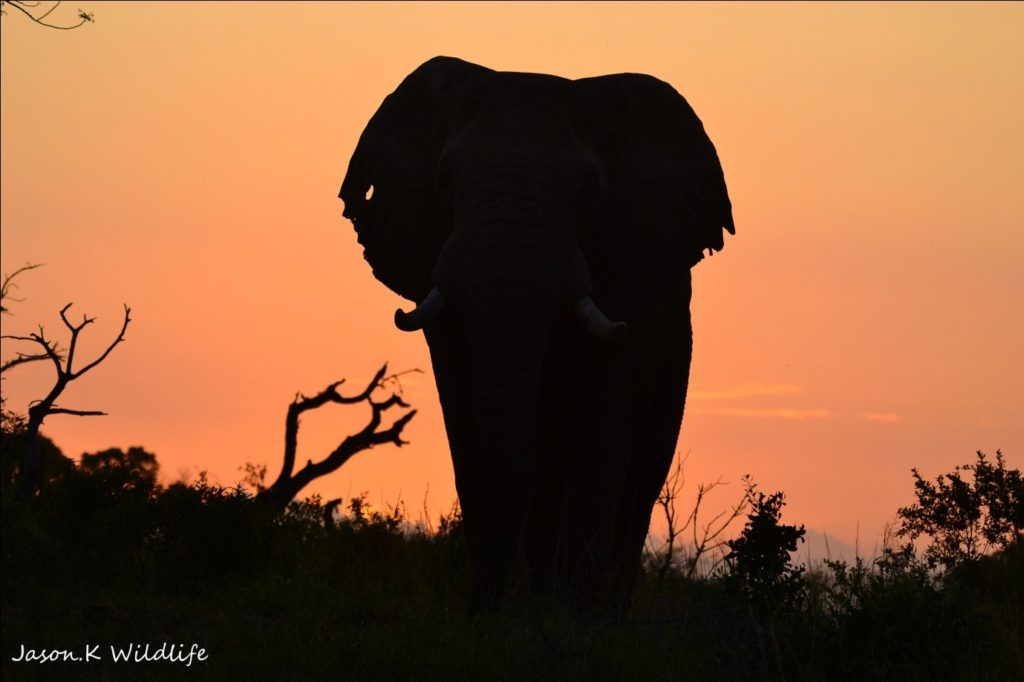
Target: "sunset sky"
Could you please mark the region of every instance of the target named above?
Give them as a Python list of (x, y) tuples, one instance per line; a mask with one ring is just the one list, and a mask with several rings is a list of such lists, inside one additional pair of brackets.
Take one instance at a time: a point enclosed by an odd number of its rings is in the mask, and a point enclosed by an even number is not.
[[(68, 455), (139, 444), (158, 455), (165, 483), (207, 469), (215, 482), (236, 483), (246, 462), (268, 465), (271, 480), (280, 466), (285, 408), (298, 390), (310, 395), (343, 376), (355, 391), (387, 360), (393, 370), (425, 369), (405, 379), (405, 397), (419, 412), (405, 432), (411, 445), (365, 452), (307, 491), (334, 497), (367, 491), (373, 504), (405, 500), (414, 519), (426, 501), (431, 514), (448, 509), (455, 497), (452, 471), (425, 340), (394, 328), (393, 310), (404, 303), (372, 278), (336, 193), (365, 121), (408, 72), (433, 55), (446, 54), (502, 70), (547, 72), (572, 78), (628, 71), (650, 73), (672, 84), (693, 105), (718, 149), (733, 201), (737, 235), (694, 269), (694, 360), (679, 453), (689, 453), (685, 504), (700, 481), (729, 480), (708, 509), (736, 500), (743, 473), (788, 497), (784, 518), (870, 552), (898, 508), (912, 502), (911, 466), (931, 478), (971, 459), (975, 450), (1003, 450), (1011, 467), (1024, 466), (1024, 224), (1020, 204), (1024, 180), (1024, 3), (803, 4), (125, 3), (64, 4), (49, 18), (72, 22), (79, 7), (95, 14), (95, 23), (73, 31), (45, 30), (10, 9), (2, 21), (2, 272), (32, 261), (46, 266), (22, 275), (3, 334), (25, 334), (41, 323), (51, 337), (65, 339), (59, 308), (98, 317), (82, 339), (85, 354), (100, 352), (118, 332), (123, 302), (134, 310), (126, 341), (99, 367), (70, 387), (60, 402), (67, 407), (105, 410), (106, 417), (50, 416), (43, 429)], [(328, 406), (303, 418), (298, 461), (320, 458), (367, 419), (367, 409)], [(52, 367), (42, 363), (10, 372), (3, 384), (9, 407), (22, 411), (52, 385)], [(4, 360), (17, 349), (4, 340)]]

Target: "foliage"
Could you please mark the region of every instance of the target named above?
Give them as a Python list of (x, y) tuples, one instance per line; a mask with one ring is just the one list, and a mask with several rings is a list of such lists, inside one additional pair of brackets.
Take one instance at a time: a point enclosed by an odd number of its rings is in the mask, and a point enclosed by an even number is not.
[(118, 448), (111, 448), (94, 453), (83, 453), (78, 468), (83, 472), (107, 478), (111, 487), (115, 489), (155, 489), (159, 467), (155, 455), (137, 446), (131, 446), (126, 452)]
[[(1014, 543), (1020, 544), (1024, 525), (1024, 482), (1018, 469), (1007, 470), (1001, 450), (996, 452), (995, 462), (990, 461), (983, 452), (977, 451), (975, 463), (955, 467), (954, 472), (938, 476), (934, 483), (924, 479), (916, 468), (912, 470), (917, 503), (898, 510), (901, 521), (897, 534), (913, 541), (924, 535), (930, 540), (923, 553), (930, 567), (951, 570), (967, 562), (973, 562), (993, 550), (1002, 550)], [(965, 478), (964, 473), (973, 473), (972, 479)]]
[(257, 465), (251, 462), (247, 462), (239, 469), (244, 474), (241, 483), (249, 488), (257, 494), (267, 489), (266, 478), (268, 469), (266, 464)]
[(373, 510), (367, 500), (368, 492), (363, 492), (356, 497), (351, 498), (348, 507), (351, 514), (346, 521), (356, 529), (379, 528), (389, 533), (400, 532), (405, 521), (405, 505), (400, 501), (393, 506), (389, 505), (386, 511)]
[[(193, 484), (130, 485), (110, 472), (125, 466), (146, 470), (150, 458), (129, 452), (89, 459), (97, 465), (73, 467), (49, 483), (46, 494), (28, 504), (16, 496), (2, 496), (3, 651), (13, 657), (19, 645), (76, 646), (80, 642), (195, 641), (212, 653), (209, 661), (186, 671), (169, 663), (151, 663), (141, 672), (149, 679), (352, 679), (479, 679), (514, 680), (660, 679), (985, 680), (1021, 679), (1024, 668), (1019, 636), (1024, 629), (1020, 546), (1016, 542), (937, 577), (911, 545), (886, 546), (878, 557), (828, 562), (800, 573), (788, 559), (804, 529), (780, 522), (784, 498), (748, 488), (751, 506), (744, 531), (730, 544), (731, 557), (715, 575), (692, 578), (679, 562), (659, 581), (660, 564), (646, 566), (629, 619), (613, 622), (580, 619), (556, 604), (525, 604), (501, 614), (471, 618), (465, 615), (466, 556), (457, 505), (442, 518), (435, 533), (409, 521), (402, 503), (374, 508), (365, 493), (343, 502), (312, 497), (292, 502), (280, 513), (256, 501), (250, 489), (212, 485), (204, 473)], [(81, 678), (81, 666), (52, 664), (44, 671), (47, 679)], [(35, 679), (40, 670), (6, 664), (3, 679)], [(98, 665), (88, 675), (119, 680), (125, 669)]]
[(457, 499), (451, 507), (448, 513), (441, 515), (436, 533), (436, 537), (445, 538), (456, 538), (460, 537), (463, 531), (463, 523), (461, 507)]
[[(4, 410), (0, 430), (0, 489), (6, 491), (15, 481), (25, 447), (26, 431), (26, 421), (23, 416)], [(42, 457), (48, 482), (61, 478), (74, 467), (74, 462), (64, 454), (56, 444), (47, 436), (40, 434), (37, 438), (37, 448)]]
[(796, 552), (798, 542), (802, 542), (806, 532), (804, 526), (797, 527), (780, 523), (781, 510), (785, 503), (782, 491), (767, 495), (756, 490), (756, 486), (750, 482), (747, 493), (751, 510), (747, 517), (747, 522), (738, 538), (726, 542), (731, 552), (725, 557), (729, 568), (729, 577), (752, 601), (774, 605), (797, 603), (801, 594), (801, 575), (805, 569), (792, 565), (791, 553)]

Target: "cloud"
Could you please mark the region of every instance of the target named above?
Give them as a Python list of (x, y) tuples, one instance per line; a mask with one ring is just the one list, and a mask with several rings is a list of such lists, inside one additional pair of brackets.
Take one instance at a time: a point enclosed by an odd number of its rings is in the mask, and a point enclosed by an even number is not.
[(830, 416), (830, 412), (823, 408), (756, 408), (734, 407), (714, 407), (706, 408), (696, 407), (690, 412), (699, 414), (740, 417), (767, 418), (772, 418), (794, 420), (801, 420), (825, 418)]
[(786, 384), (771, 384), (747, 383), (734, 388), (714, 390), (689, 390), (688, 395), (689, 399), (702, 400), (717, 400), (743, 398), (762, 396), (776, 396), (795, 395), (801, 393), (800, 387)]
[(872, 412), (863, 413), (859, 416), (865, 420), (887, 423), (895, 423), (903, 421), (903, 417), (894, 413)]
[(789, 384), (745, 383), (735, 387), (715, 390), (692, 390), (688, 392), (689, 413), (724, 416), (770, 419), (802, 420), (823, 418), (831, 416), (829, 411), (823, 408), (753, 407), (707, 405), (708, 402), (767, 397), (775, 398), (802, 394), (802, 388)]

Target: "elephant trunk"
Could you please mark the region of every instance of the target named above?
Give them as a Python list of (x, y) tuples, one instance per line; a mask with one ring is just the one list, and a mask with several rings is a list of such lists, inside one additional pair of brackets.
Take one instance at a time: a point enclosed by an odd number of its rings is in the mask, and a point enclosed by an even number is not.
[[(432, 280), (447, 297), (452, 319), (457, 319), (468, 350), (471, 390), (475, 469), (464, 487), (481, 492), (472, 521), (467, 507), (466, 525), (473, 561), (473, 601), (476, 608), (487, 609), (529, 579), (531, 549), (522, 542), (537, 483), (538, 436), (544, 362), (548, 355), (549, 334), (557, 319), (589, 293), (591, 286), (586, 261), (576, 240), (574, 226), (579, 177), (570, 175), (544, 137), (533, 140), (509, 133), (507, 138), (487, 136), (486, 145), (458, 148), (445, 163), (452, 173), (454, 231), (439, 256)], [(613, 334), (615, 327), (592, 304), (583, 306), (594, 332)], [(514, 121), (504, 121), (495, 128), (519, 131)], [(470, 154), (473, 149), (475, 163), (460, 163), (459, 154)]]
[(561, 258), (541, 235), (544, 227), (526, 224), (511, 228), (515, 235), (510, 237), (508, 224), (480, 228), (467, 251), (457, 300), (469, 350), (478, 467), (473, 487), (486, 495), (479, 505), (479, 533), (470, 539), (475, 564), (473, 598), (479, 608), (488, 608), (505, 594), (517, 591), (518, 581), (525, 579), (528, 568), (522, 538), (534, 491), (542, 368), (548, 348), (549, 329), (559, 310)]
[(542, 362), (547, 342), (546, 333), (531, 324), (501, 332), (482, 321), (470, 337), (479, 463), (476, 489), (484, 492), (478, 528), (485, 534), (469, 539), (474, 546), (475, 568), (474, 600), (482, 605), (491, 604), (504, 593), (516, 591), (516, 582), (524, 578), (526, 569), (522, 535), (532, 501), (535, 478), (539, 404)]

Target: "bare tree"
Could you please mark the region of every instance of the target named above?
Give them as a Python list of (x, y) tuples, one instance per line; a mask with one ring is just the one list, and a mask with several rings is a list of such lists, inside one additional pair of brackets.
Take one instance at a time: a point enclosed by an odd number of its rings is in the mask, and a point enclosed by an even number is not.
[(0, 0), (0, 14), (6, 14), (6, 6), (17, 10), (38, 25), (57, 30), (70, 30), (78, 28), (87, 23), (94, 22), (94, 14), (79, 9), (77, 13), (78, 23), (70, 24), (51, 23), (48, 18), (62, 3), (58, 0), (52, 4), (28, 0)]
[[(657, 573), (659, 582), (663, 581), (671, 568), (682, 563), (683, 574), (688, 580), (695, 577), (704, 557), (726, 545), (724, 534), (727, 529), (749, 506), (749, 482), (745, 476), (746, 491), (740, 501), (716, 515), (707, 524), (699, 521), (700, 509), (705, 497), (716, 488), (724, 484), (721, 478), (709, 484), (698, 484), (696, 501), (684, 521), (679, 518), (676, 508), (676, 503), (685, 484), (684, 467), (686, 457), (677, 458), (674, 468), (666, 480), (656, 500), (656, 506), (660, 508), (666, 521), (665, 541), (661, 549), (648, 548), (648, 553)], [(681, 539), (688, 529), (691, 533), (691, 545), (688, 549), (682, 546)], [(713, 572), (714, 565), (707, 572)]]
[[(395, 406), (406, 408), (411, 407), (401, 399), (400, 374), (387, 375), (387, 363), (378, 371), (363, 391), (351, 397), (342, 396), (337, 390), (346, 380), (335, 382), (314, 396), (308, 397), (298, 394), (288, 408), (286, 417), (284, 458), (281, 472), (275, 482), (257, 495), (258, 499), (281, 511), (309, 483), (338, 469), (355, 454), (382, 444), (391, 443), (399, 447), (407, 443), (401, 439), (402, 430), (417, 412), (412, 409), (400, 417), (387, 429), (380, 430), (383, 413)], [(366, 402), (371, 408), (371, 418), (365, 427), (357, 433), (346, 437), (328, 456), (316, 464), (310, 459), (298, 472), (294, 472), (300, 419), (301, 414), (329, 403), (348, 405)], [(389, 386), (393, 388), (391, 396), (379, 402), (371, 398), (375, 391)]]
[[(0, 289), (0, 313), (10, 314), (9, 306), (11, 302), (22, 302), (23, 299), (14, 298), (12, 292), (19, 287), (13, 280), (20, 274), (42, 266), (42, 264), (27, 263), (10, 274), (5, 274)], [(49, 356), (44, 353), (24, 353), (18, 352), (14, 358), (0, 363), (0, 376), (6, 371), (16, 366), (36, 361), (47, 360)]]
[(28, 263), (9, 274), (5, 274), (0, 289), (0, 313), (10, 313), (9, 309), (5, 307), (4, 302), (22, 302), (24, 299), (16, 299), (11, 295), (12, 291), (18, 287), (13, 281), (18, 275), (24, 272), (32, 270), (42, 266), (41, 263), (31, 264), (33, 263)]
[(41, 490), (44, 482), (43, 460), (37, 445), (39, 430), (47, 415), (64, 414), (79, 416), (101, 416), (107, 414), (101, 411), (71, 409), (58, 406), (56, 402), (68, 385), (103, 362), (118, 344), (124, 341), (125, 332), (131, 320), (129, 307), (124, 305), (124, 320), (118, 335), (100, 356), (80, 369), (74, 369), (75, 352), (80, 334), (85, 327), (94, 322), (95, 318), (84, 316), (80, 323), (74, 324), (67, 318), (67, 311), (73, 304), (69, 303), (60, 310), (61, 319), (71, 333), (66, 356), (59, 352), (57, 344), (46, 338), (41, 325), (36, 333), (26, 336), (2, 335), (4, 339), (34, 343), (42, 348), (42, 353), (28, 356), (21, 354), (28, 362), (37, 359), (36, 355), (51, 360), (56, 370), (56, 381), (44, 399), (30, 403), (26, 428), (25, 450), (20, 470), (18, 488), (27, 497), (33, 496)]

